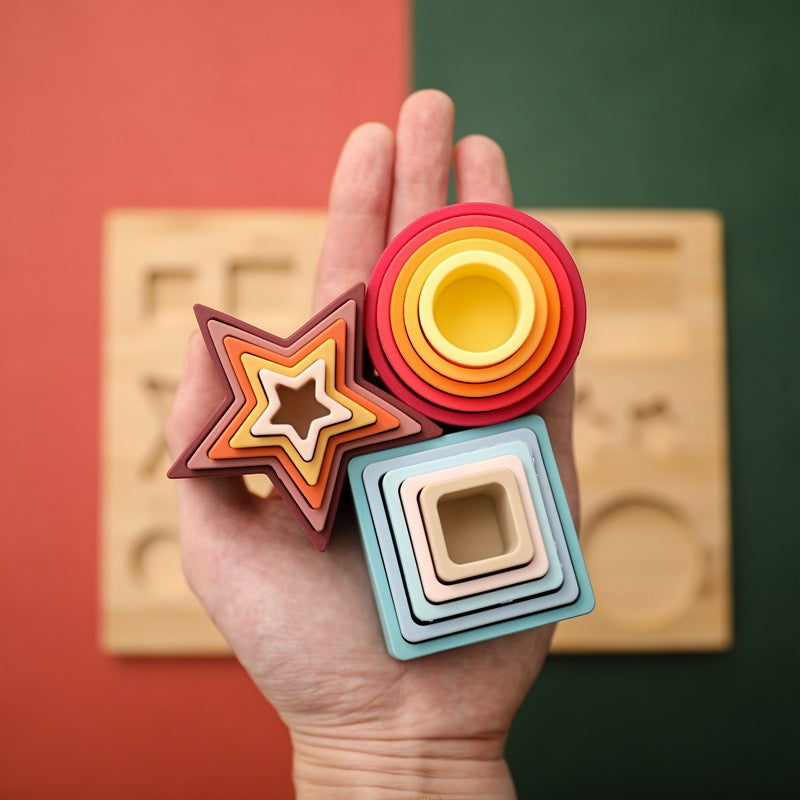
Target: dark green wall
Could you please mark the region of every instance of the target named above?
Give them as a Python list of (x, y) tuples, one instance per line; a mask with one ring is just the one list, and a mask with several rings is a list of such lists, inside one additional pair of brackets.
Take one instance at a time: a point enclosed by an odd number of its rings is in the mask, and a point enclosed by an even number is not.
[(457, 100), (457, 135), (482, 131), (505, 146), (519, 205), (604, 207), (711, 207), (723, 213), (726, 228), (736, 646), (727, 654), (636, 657), (553, 657), (515, 722), (508, 752), (521, 797), (641, 796), (650, 798), (708, 794), (739, 797), (751, 786), (766, 797), (800, 774), (798, 766), (800, 671), (797, 564), (800, 557), (800, 525), (792, 501), (800, 488), (798, 423), (800, 286), (795, 239), (799, 225), (800, 4), (790, 2), (586, 0), (419, 0), (415, 5), (415, 85), (441, 87)]

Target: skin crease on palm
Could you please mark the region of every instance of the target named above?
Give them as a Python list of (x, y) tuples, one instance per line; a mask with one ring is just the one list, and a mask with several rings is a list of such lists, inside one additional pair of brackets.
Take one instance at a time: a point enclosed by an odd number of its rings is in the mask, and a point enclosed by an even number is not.
[[(349, 516), (338, 520), (327, 552), (320, 554), (312, 546), (281, 499), (251, 496), (240, 477), (183, 480), (178, 482), (184, 569), (189, 583), (258, 687), (288, 725), (295, 751), (295, 780), (297, 797), (336, 797), (336, 784), (346, 797), (400, 797), (433, 792), (461, 797), (515, 797), (502, 750), (511, 720), (541, 669), (553, 633), (550, 626), (406, 662), (394, 660), (386, 652), (355, 523)], [(448, 96), (428, 89), (411, 95), (401, 108), (396, 133), (382, 124), (368, 123), (354, 130), (344, 145), (331, 187), (328, 230), (319, 264), (314, 296), (317, 309), (357, 282), (364, 282), (389, 239), (412, 220), (447, 203), (448, 172), (454, 166), (459, 201), (485, 201), (511, 205), (513, 195), (501, 147), (483, 136), (468, 136), (453, 147), (454, 106)], [(167, 441), (174, 456), (183, 448), (216, 407), (222, 392), (199, 334), (189, 344), (185, 372), (166, 426)], [(572, 452), (572, 376), (536, 410), (547, 424), (572, 510), (577, 521), (577, 491)]]

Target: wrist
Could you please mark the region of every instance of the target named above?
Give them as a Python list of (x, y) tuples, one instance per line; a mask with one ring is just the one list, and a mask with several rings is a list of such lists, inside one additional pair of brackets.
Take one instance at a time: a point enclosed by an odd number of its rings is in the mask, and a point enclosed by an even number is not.
[(498, 738), (442, 740), (420, 739), (399, 739), (365, 736), (350, 737), (338, 730), (334, 735), (291, 731), (294, 754), (294, 779), (297, 800), (340, 800), (399, 800), (409, 798), (451, 798), (455, 800), (513, 800), (516, 796), (508, 766), (503, 756), (504, 741)]

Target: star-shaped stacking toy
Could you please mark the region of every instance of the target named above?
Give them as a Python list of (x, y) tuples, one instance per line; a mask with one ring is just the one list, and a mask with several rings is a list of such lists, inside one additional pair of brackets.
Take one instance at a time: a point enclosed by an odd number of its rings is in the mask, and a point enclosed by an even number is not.
[(265, 472), (289, 504), (315, 546), (321, 551), (327, 548), (348, 460), (354, 455), (440, 436), (440, 427), (368, 381), (363, 374), (363, 323), (364, 285), (357, 285), (338, 298), (292, 335), (284, 339), (203, 305), (195, 305), (195, 313), (206, 345), (225, 390), (225, 398), (192, 442), (188, 445), (167, 474), (172, 478), (225, 476)]

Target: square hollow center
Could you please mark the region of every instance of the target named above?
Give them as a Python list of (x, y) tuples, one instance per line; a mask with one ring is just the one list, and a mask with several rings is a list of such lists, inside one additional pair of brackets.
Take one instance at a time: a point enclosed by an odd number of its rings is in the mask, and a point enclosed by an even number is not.
[(500, 484), (492, 483), (447, 494), (438, 499), (437, 509), (441, 530), (448, 556), (455, 564), (466, 564), (503, 555), (511, 551), (516, 543), (512, 514), (506, 491)]

